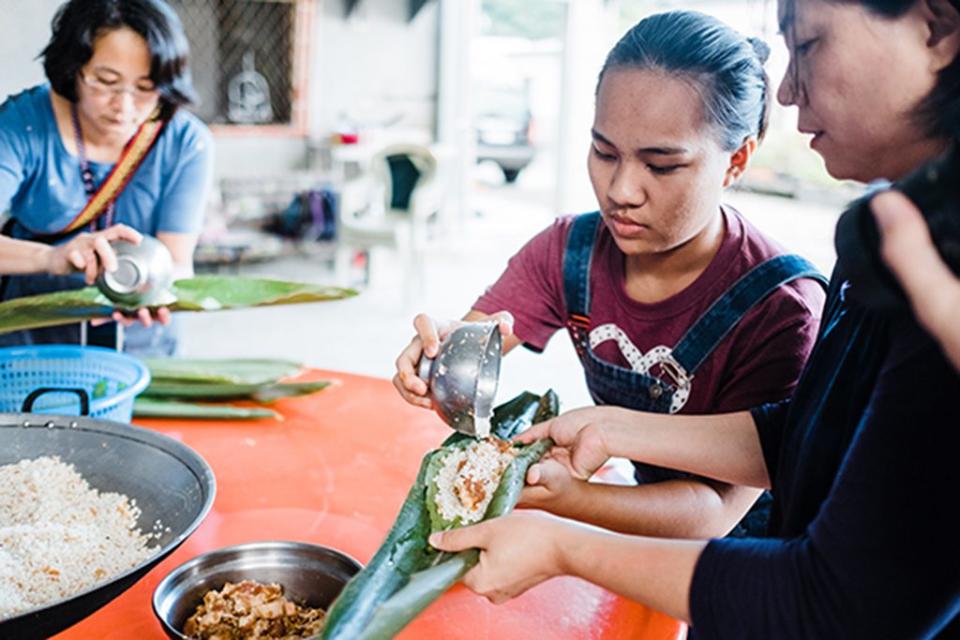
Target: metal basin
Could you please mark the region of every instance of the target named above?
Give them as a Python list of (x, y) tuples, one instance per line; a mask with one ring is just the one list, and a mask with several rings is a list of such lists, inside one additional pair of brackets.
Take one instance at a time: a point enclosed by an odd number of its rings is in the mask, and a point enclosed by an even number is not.
[(131, 425), (87, 418), (30, 414), (0, 414), (0, 466), (43, 456), (58, 456), (63, 461), (73, 465), (94, 489), (122, 493), (135, 500), (142, 512), (138, 522), (141, 531), (150, 532), (155, 520), (160, 520), (165, 528), (156, 544), (156, 553), (135, 567), (72, 597), (0, 621), (0, 638), (45, 638), (71, 626), (99, 609), (131, 586), (190, 536), (209, 512), (215, 493), (215, 480), (212, 470), (198, 454), (188, 447), (164, 435)]
[(281, 585), (287, 598), (310, 607), (327, 610), (349, 579), (362, 568), (357, 561), (339, 551), (323, 546), (297, 542), (267, 541), (243, 544), (224, 548), (198, 556), (172, 571), (156, 588), (153, 595), (153, 610), (168, 636), (177, 640), (188, 639), (180, 631), (201, 602), (205, 593), (212, 589), (221, 589), (226, 582), (238, 582), (246, 579), (264, 583), (277, 583)]

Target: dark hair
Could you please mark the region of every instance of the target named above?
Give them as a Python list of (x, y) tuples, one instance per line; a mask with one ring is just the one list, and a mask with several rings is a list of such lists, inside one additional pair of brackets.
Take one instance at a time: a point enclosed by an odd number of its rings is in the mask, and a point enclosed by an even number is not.
[(72, 102), (77, 100), (76, 83), (80, 69), (91, 59), (96, 38), (104, 33), (126, 27), (141, 35), (147, 43), (151, 58), (150, 78), (157, 88), (160, 98), (160, 117), (166, 120), (172, 117), (178, 107), (193, 102), (195, 97), (188, 62), (189, 47), (180, 21), (176, 13), (162, 0), (70, 0), (57, 11), (52, 23), (52, 37), (41, 54), (45, 72), (53, 90)]
[[(937, 83), (933, 90), (919, 106), (915, 114), (930, 136), (946, 139), (951, 138), (960, 139), (960, 55), (952, 63), (940, 71)], [(920, 0), (839, 0), (843, 4), (858, 4), (876, 15), (892, 19), (900, 18)], [(790, 0), (781, 26), (784, 31), (795, 28), (795, 0)], [(960, 12), (960, 0), (950, 0), (950, 4)], [(794, 64), (794, 83), (798, 82), (798, 68)]]
[(700, 86), (707, 120), (719, 130), (723, 149), (730, 151), (738, 148), (748, 137), (755, 136), (761, 141), (767, 129), (770, 100), (769, 81), (763, 66), (769, 55), (769, 48), (762, 40), (745, 37), (715, 18), (695, 11), (673, 11), (648, 16), (629, 30), (611, 50), (600, 73), (597, 88), (598, 92), (606, 71), (619, 68), (659, 69), (672, 74), (682, 74), (692, 79)]

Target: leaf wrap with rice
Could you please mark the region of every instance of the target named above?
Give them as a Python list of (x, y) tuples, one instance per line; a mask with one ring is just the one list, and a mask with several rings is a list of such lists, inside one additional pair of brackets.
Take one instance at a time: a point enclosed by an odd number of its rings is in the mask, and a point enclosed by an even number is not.
[[(475, 438), (455, 433), (441, 447), (425, 455), (416, 479), (388, 535), (370, 562), (346, 586), (329, 610), (322, 638), (328, 640), (391, 638), (461, 578), (479, 560), (479, 550), (473, 549), (454, 554), (440, 552), (429, 546), (428, 538), (439, 521), (431, 521), (430, 490), (441, 457), (449, 454), (451, 450), (469, 445)], [(541, 396), (526, 392), (494, 410), (491, 433), (500, 439), (509, 440), (533, 424), (557, 416), (558, 400), (555, 393), (549, 391)], [(482, 519), (486, 520), (507, 514), (514, 508), (524, 484), (527, 469), (544, 455), (553, 444), (548, 439), (517, 448), (518, 452), (504, 472)]]

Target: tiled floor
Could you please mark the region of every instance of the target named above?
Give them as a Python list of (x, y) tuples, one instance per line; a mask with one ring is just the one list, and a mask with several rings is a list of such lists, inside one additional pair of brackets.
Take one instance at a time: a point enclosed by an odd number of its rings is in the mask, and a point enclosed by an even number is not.
[[(412, 335), (411, 319), (421, 310), (441, 318), (458, 317), (467, 310), (478, 294), (499, 275), (510, 255), (553, 218), (548, 191), (536, 188), (535, 177), (509, 186), (496, 184), (495, 179), (478, 186), (471, 203), (475, 212), (457, 233), (434, 241), (426, 261), (424, 283), (418, 296), (405, 297), (402, 272), (394, 255), (387, 251), (373, 257), (373, 280), (371, 286), (354, 299), (341, 302), (194, 315), (183, 314), (182, 355), (217, 357), (266, 356), (293, 358), (313, 366), (385, 377), (392, 376), (394, 359)], [(828, 273), (833, 263), (832, 234), (839, 208), (804, 204), (789, 200), (733, 192), (728, 199), (755, 223), (791, 249), (806, 255)], [(499, 399), (505, 399), (524, 389), (540, 392), (550, 387), (556, 390), (567, 408), (590, 403), (579, 365), (566, 335), (558, 335), (541, 355), (519, 349), (509, 355), (502, 367)], [(334, 281), (328, 266), (301, 260), (289, 260), (248, 267), (241, 272), (325, 283)]]

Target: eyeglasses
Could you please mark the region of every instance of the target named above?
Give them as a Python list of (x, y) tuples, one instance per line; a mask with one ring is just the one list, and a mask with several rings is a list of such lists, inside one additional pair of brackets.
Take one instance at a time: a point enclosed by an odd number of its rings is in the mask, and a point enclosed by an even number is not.
[(87, 86), (93, 92), (100, 95), (108, 95), (112, 98), (121, 96), (126, 93), (130, 94), (134, 102), (141, 104), (149, 103), (156, 100), (159, 96), (159, 92), (156, 87), (152, 85), (149, 87), (135, 85), (131, 87), (125, 85), (116, 80), (100, 78), (96, 76), (88, 77), (81, 72), (78, 75), (81, 82)]

